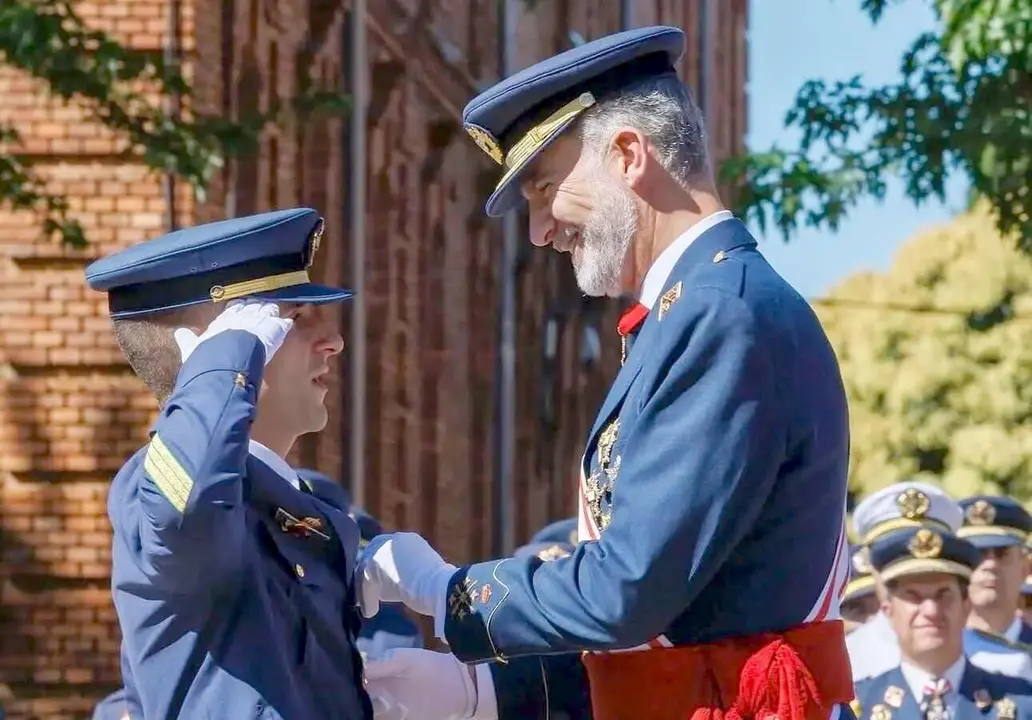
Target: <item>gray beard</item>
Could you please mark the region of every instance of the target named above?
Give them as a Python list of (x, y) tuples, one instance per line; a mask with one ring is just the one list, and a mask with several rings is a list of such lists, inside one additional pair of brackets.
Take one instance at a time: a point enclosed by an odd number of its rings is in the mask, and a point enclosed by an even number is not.
[(601, 180), (595, 194), (596, 210), (582, 227), (582, 243), (577, 261), (574, 265), (576, 280), (581, 290), (588, 296), (615, 296), (621, 293), (621, 278), (624, 261), (629, 247), (639, 228), (638, 211), (630, 194), (626, 189), (607, 179)]

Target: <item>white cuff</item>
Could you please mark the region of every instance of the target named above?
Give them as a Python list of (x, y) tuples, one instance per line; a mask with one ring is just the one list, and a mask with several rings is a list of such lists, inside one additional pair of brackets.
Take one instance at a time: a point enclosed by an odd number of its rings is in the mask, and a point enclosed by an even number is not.
[(448, 590), (451, 579), (457, 570), (456, 566), (448, 565), (447, 572), (441, 572), (435, 584), (433, 613), (434, 623), (434, 632), (436, 637), (446, 644), (445, 631), (447, 612)]
[(470, 720), (498, 720), (498, 712), (496, 695), (489, 663), (481, 663), (475, 666), (475, 671), (478, 697), (476, 710)]

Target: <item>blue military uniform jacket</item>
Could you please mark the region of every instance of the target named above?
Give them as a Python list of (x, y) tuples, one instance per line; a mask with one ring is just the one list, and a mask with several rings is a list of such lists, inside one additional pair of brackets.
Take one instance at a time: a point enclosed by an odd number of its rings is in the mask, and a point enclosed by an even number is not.
[(116, 476), (109, 495), (109, 513), (113, 526), (113, 594), (123, 636), (123, 673), (147, 720), (171, 718), (371, 718), (373, 713), (361, 681), (361, 661), (353, 641), (359, 625), (351, 584), (359, 533), (342, 500), (326, 489), (302, 492), (249, 453), (249, 434), (264, 366), (264, 349), (251, 333), (229, 330), (199, 345), (181, 369), (177, 385), (156, 422), (149, 445), (134, 456)]
[[(1032, 717), (1032, 684), (1020, 679), (986, 672), (968, 661), (958, 689), (955, 708), (950, 716), (952, 720), (1012, 720)], [(856, 683), (856, 698), (853, 709), (859, 720), (919, 720), (923, 717), (919, 705), (920, 699), (915, 698), (906, 681), (899, 666), (876, 677)]]
[(443, 631), (453, 652), (464, 661), (529, 654), (636, 647), (644, 643), (691, 644), (782, 629), (838, 616), (838, 595), (849, 574), (844, 528), (848, 435), (846, 399), (836, 358), (812, 309), (765, 261), (743, 223), (731, 218), (702, 233), (682, 252), (599, 412), (588, 441), (582, 484), (582, 541), (570, 556), (546, 563), (532, 557), (487, 562), (461, 568), (451, 580)]

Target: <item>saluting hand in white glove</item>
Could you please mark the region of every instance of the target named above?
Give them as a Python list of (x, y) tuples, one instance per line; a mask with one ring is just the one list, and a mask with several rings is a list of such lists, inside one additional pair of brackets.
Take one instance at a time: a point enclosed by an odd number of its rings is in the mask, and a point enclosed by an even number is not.
[(210, 323), (208, 327), (199, 337), (188, 328), (179, 328), (173, 333), (180, 350), (182, 361), (185, 362), (199, 344), (227, 330), (244, 330), (256, 336), (262, 343), (265, 349), (265, 360), (266, 366), (282, 344), (293, 325), (293, 319), (279, 317), (279, 307), (276, 303), (256, 299), (232, 302)]

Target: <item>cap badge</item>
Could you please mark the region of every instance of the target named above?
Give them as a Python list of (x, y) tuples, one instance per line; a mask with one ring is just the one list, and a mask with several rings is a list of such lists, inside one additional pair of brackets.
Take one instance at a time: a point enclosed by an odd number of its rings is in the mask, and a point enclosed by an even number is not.
[(504, 158), (504, 153), (497, 139), (488, 131), (482, 127), (474, 124), (467, 124), (463, 127), (479, 148), (484, 152), (499, 165), (503, 164)]
[(325, 221), (321, 217), (312, 232), (306, 264), (306, 268), (310, 268), (313, 264), (315, 255), (319, 248), (324, 232)]
[(919, 559), (929, 559), (938, 557), (941, 553), (943, 545), (943, 541), (940, 535), (924, 527), (916, 533), (910, 541), (908, 545), (908, 549), (913, 557)]
[(996, 510), (993, 505), (985, 500), (979, 499), (966, 509), (965, 517), (969, 525), (978, 525), (983, 526), (992, 524), (996, 517)]
[(912, 488), (908, 488), (897, 496), (896, 503), (897, 507), (903, 518), (910, 520), (922, 520), (930, 508), (930, 500), (926, 494), (919, 490)]

